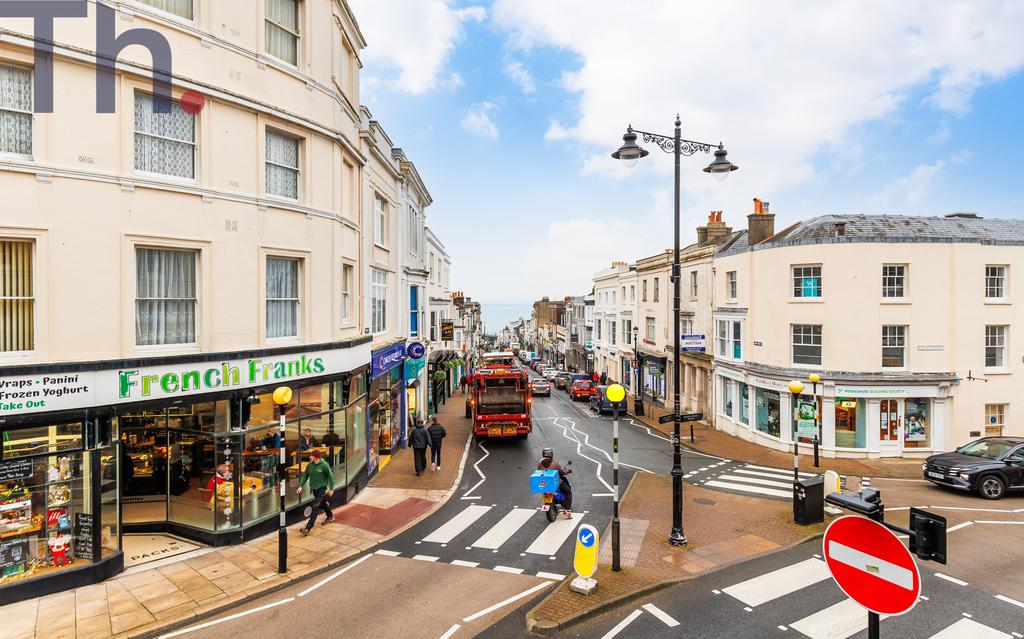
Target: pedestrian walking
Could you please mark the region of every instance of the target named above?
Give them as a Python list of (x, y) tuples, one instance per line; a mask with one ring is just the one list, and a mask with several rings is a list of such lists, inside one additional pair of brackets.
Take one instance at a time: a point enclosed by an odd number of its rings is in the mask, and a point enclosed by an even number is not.
[(326, 516), (321, 525), (327, 525), (335, 519), (330, 504), (329, 497), (333, 496), (334, 477), (331, 465), (322, 459), (320, 450), (313, 448), (309, 454), (310, 460), (303, 471), (301, 476), (297, 493), (301, 495), (304, 484), (308, 481), (314, 496), (314, 501), (312, 505), (312, 511), (306, 526), (299, 531), (306, 536), (315, 524), (318, 514), (318, 509), (322, 509)]
[(468, 381), (467, 377), (464, 373), (461, 377), (460, 381), (461, 391), (465, 394)]
[(441, 459), (442, 441), (446, 434), (446, 429), (437, 421), (437, 417), (433, 415), (431, 425), (427, 430), (430, 436), (431, 450), (431, 466), (433, 470), (441, 471)]
[(426, 467), (427, 463), (426, 458), (426, 450), (431, 441), (429, 432), (424, 428), (424, 424), (422, 420), (417, 420), (415, 428), (409, 438), (411, 447), (413, 448), (415, 473), (418, 477)]

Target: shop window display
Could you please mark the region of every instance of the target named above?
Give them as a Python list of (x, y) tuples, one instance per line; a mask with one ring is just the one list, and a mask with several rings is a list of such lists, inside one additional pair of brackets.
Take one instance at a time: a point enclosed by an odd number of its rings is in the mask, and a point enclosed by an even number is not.
[(749, 387), (746, 383), (738, 382), (740, 399), (739, 412), (739, 421), (745, 425), (749, 425), (749, 408), (750, 398)]
[(835, 443), (838, 448), (862, 448), (866, 447), (865, 409), (863, 400), (858, 400), (846, 398), (835, 398)]
[(929, 403), (927, 399), (910, 398), (905, 400), (904, 413), (905, 422), (904, 433), (904, 446), (910, 448), (928, 448), (930, 444)]
[(755, 388), (756, 427), (758, 431), (777, 437), (781, 435), (780, 408), (780, 396), (777, 391)]

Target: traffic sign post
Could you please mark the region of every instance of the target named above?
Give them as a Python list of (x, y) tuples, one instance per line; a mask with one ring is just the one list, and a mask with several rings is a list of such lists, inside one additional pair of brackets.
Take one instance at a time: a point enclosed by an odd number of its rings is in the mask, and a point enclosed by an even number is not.
[(592, 578), (597, 569), (599, 550), (599, 535), (597, 529), (587, 524), (581, 524), (577, 530), (573, 567), (578, 576), (570, 584), (570, 589), (581, 594), (591, 594), (597, 586), (597, 580)]

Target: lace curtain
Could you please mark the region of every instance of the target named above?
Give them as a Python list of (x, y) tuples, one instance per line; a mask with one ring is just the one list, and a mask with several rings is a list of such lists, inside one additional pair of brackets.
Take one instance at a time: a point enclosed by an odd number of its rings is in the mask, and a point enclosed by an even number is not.
[(183, 110), (179, 103), (172, 101), (169, 113), (157, 113), (154, 107), (154, 99), (151, 95), (135, 94), (134, 123), (135, 130), (134, 143), (135, 170), (190, 179), (195, 177), (195, 117)]
[(22, 155), (32, 155), (32, 71), (23, 68), (0, 65), (0, 153), (12, 153)]
[(266, 296), (267, 303), (266, 316), (267, 338), (297, 337), (299, 284), (298, 279), (298, 260), (278, 258), (267, 258), (267, 267)]
[(266, 135), (266, 193), (298, 200), (299, 156), (299, 142), (295, 139), (267, 130)]
[(193, 17), (193, 0), (138, 0), (143, 3), (172, 14), (191, 20)]
[(298, 6), (296, 0), (266, 0), (266, 53), (296, 66), (298, 59)]
[(187, 344), (196, 342), (196, 253), (189, 251), (146, 249), (136, 249), (136, 345)]

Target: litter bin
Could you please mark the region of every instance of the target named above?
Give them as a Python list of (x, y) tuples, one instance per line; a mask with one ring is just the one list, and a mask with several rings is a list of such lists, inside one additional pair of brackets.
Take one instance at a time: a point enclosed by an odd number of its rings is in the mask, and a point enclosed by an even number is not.
[(794, 522), (798, 524), (805, 525), (824, 522), (824, 479), (822, 475), (798, 481), (794, 486), (793, 504)]

